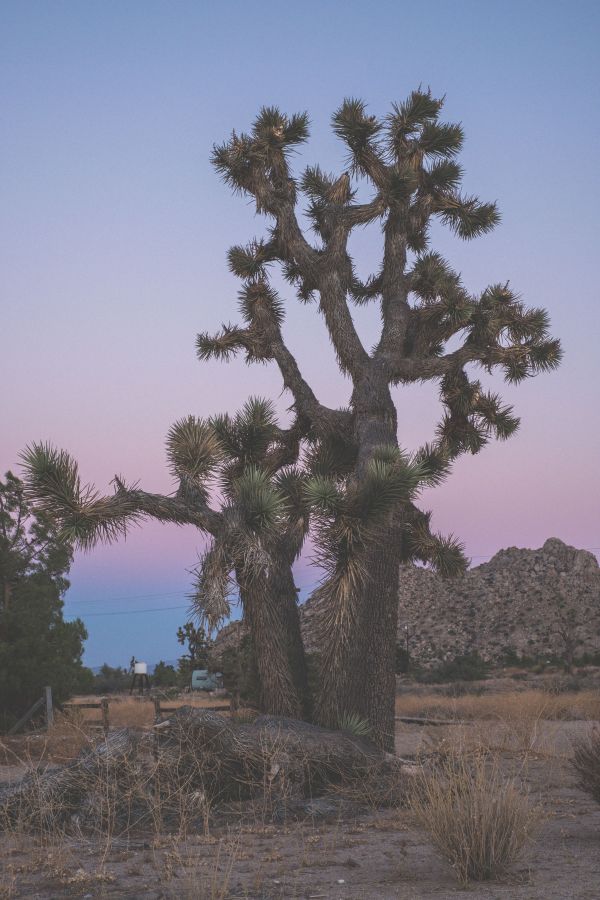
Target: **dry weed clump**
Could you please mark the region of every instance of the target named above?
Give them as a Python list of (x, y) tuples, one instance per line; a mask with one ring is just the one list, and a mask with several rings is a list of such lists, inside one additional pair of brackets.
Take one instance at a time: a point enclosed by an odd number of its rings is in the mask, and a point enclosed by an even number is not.
[[(0, 790), (0, 826), (3, 830), (33, 834), (67, 832), (109, 840), (136, 832), (175, 833), (184, 838), (190, 833), (208, 833), (213, 811), (240, 821), (249, 816), (255, 821), (282, 821), (294, 815), (322, 815), (325, 808), (336, 807), (336, 800), (350, 805), (370, 800), (374, 805), (395, 802), (403, 790), (401, 773), (369, 745), (347, 735), (288, 720), (269, 720), (247, 726), (213, 714), (187, 708), (174, 715), (153, 733), (124, 729), (110, 733), (86, 748), (82, 754), (63, 767), (34, 767), (18, 784)], [(332, 794), (347, 785), (348, 797)], [(329, 801), (315, 801), (329, 793)]]
[(416, 779), (410, 799), (410, 804), (418, 822), (429, 834), (434, 844), (451, 864), (461, 884), (465, 885), (471, 880), (487, 880), (497, 877), (516, 859), (526, 843), (531, 839), (540, 821), (541, 812), (518, 787), (514, 780), (506, 780), (502, 775), (494, 758), (484, 753), (468, 755), (449, 750), (438, 762), (434, 769)]
[(600, 728), (595, 727), (586, 736), (575, 741), (573, 746), (574, 752), (571, 764), (577, 776), (579, 787), (591, 796), (596, 802), (600, 803)]

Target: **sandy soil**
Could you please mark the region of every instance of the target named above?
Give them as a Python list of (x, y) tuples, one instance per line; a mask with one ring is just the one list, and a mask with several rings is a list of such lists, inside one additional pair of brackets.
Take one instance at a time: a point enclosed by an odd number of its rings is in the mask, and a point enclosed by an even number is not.
[[(583, 722), (554, 721), (536, 723), (535, 734), (513, 733), (508, 727), (486, 722), (440, 728), (399, 725), (397, 737), (397, 753), (406, 757), (447, 738), (478, 742), (484, 736), (490, 744), (504, 748), (501, 759), (508, 774), (518, 774), (547, 814), (535, 843), (501, 881), (460, 888), (451, 869), (412, 821), (409, 810), (376, 810), (351, 820), (311, 821), (280, 826), (254, 824), (246, 827), (213, 829), (209, 835), (195, 835), (184, 840), (168, 837), (113, 841), (110, 846), (69, 838), (43, 846), (23, 836), (4, 840), (1, 867), (0, 898), (38, 898), (44, 900), (67, 897), (94, 898), (109, 897), (148, 898), (154, 900), (237, 898), (363, 898), (369, 900), (432, 898), (539, 900), (597, 900), (600, 896), (600, 808), (575, 787), (566, 763), (572, 737), (590, 726)], [(2, 767), (0, 778), (19, 777), (23, 773), (12, 767)], [(522, 738), (535, 745), (534, 752), (523, 753)]]

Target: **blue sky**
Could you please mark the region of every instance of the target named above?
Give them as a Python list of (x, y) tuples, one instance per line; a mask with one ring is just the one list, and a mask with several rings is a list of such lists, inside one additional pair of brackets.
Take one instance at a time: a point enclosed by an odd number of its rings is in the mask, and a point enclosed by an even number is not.
[[(345, 157), (329, 128), (330, 115), (345, 96), (360, 96), (380, 115), (419, 84), (446, 95), (445, 118), (463, 122), (467, 138), (463, 156), (466, 189), (499, 202), (503, 223), (492, 235), (466, 245), (439, 230), (434, 243), (453, 263), (473, 291), (507, 278), (530, 304), (549, 308), (553, 330), (565, 343), (565, 361), (559, 371), (503, 392), (523, 417), (519, 435), (457, 465), (453, 478), (426, 498), (437, 528), (460, 535), (476, 562), (505, 545), (538, 546), (551, 534), (582, 547), (600, 547), (598, 456), (599, 444), (597, 335), (600, 329), (596, 262), (599, 140), (598, 87), (599, 5), (587, 2), (296, 3), (82, 2), (4, 2), (0, 7), (0, 101), (4, 139), (0, 146), (0, 293), (4, 341), (1, 361), (3, 381), (0, 466), (18, 470), (18, 451), (31, 440), (49, 439), (77, 456), (84, 476), (105, 490), (116, 471), (157, 491), (172, 488), (164, 464), (164, 434), (176, 417), (236, 409), (250, 393), (271, 396), (283, 413), (288, 405), (275, 369), (196, 362), (194, 335), (235, 317), (236, 283), (225, 269), (227, 246), (246, 241), (264, 227), (244, 200), (230, 196), (209, 165), (211, 145), (248, 126), (261, 104), (276, 104), (286, 111), (309, 110), (313, 136), (297, 161), (342, 171)], [(185, 615), (189, 572), (202, 545), (194, 530), (147, 525), (124, 542), (77, 558), (66, 603), (69, 615), (81, 614), (91, 633), (85, 657), (90, 664), (176, 657), (175, 630)], [(326, 403), (345, 403), (349, 386), (337, 373), (325, 334), (313, 308), (300, 308), (288, 298), (286, 332), (307, 377)], [(409, 449), (429, 437), (438, 412), (434, 388), (398, 392), (401, 443)], [(368, 228), (354, 244), (362, 272), (376, 270), (381, 236)], [(375, 335), (377, 313), (361, 311), (356, 318), (368, 344)], [(318, 577), (305, 558), (297, 580), (307, 590)], [(184, 609), (135, 612), (170, 605)]]

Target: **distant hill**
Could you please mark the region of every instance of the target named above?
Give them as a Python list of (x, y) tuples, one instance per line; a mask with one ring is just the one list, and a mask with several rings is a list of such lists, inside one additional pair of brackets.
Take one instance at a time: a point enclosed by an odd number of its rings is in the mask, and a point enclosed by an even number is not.
[[(407, 626), (409, 650), (412, 658), (425, 668), (474, 650), (491, 663), (500, 662), (508, 652), (529, 657), (556, 655), (564, 658), (570, 651), (576, 656), (600, 653), (600, 568), (596, 559), (591, 553), (567, 545), (557, 538), (549, 538), (541, 548), (533, 550), (513, 547), (500, 551), (488, 562), (470, 569), (465, 575), (454, 579), (445, 579), (428, 570), (414, 566), (402, 566), (400, 582), (398, 640), (404, 646)], [(300, 608), (303, 635), (308, 652), (315, 650), (315, 625), (316, 603), (310, 600)], [(217, 655), (226, 647), (236, 644), (244, 630), (240, 623), (231, 623), (218, 634), (216, 650)]]
[[(489, 562), (475, 567), (459, 578), (445, 579), (428, 570), (411, 565), (402, 567), (400, 577), (398, 640), (404, 645), (408, 625), (408, 646), (412, 658), (425, 667), (474, 651), (490, 662), (499, 662), (510, 651), (520, 656), (539, 657), (546, 655), (565, 656), (570, 646), (575, 656), (600, 652), (600, 568), (593, 554), (567, 545), (557, 538), (549, 538), (541, 548), (534, 550), (513, 547), (499, 551)], [(309, 603), (303, 609), (302, 614), (307, 646), (312, 644), (314, 610)]]

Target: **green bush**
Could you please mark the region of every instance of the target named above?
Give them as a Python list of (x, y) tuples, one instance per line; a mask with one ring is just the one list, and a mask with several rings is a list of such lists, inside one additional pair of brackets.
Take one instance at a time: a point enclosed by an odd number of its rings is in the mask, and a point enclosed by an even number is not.
[(92, 692), (101, 695), (122, 692), (130, 689), (132, 681), (132, 676), (131, 672), (124, 668), (118, 667), (111, 667), (105, 662), (100, 670), (94, 677)]
[(155, 687), (166, 688), (178, 686), (178, 674), (172, 665), (168, 664), (161, 660), (155, 666), (151, 679), (152, 686)]
[(485, 679), (488, 675), (490, 666), (477, 652), (478, 651), (456, 656), (451, 660), (447, 660), (431, 670), (421, 673), (417, 676), (418, 680), (427, 683), (442, 683), (456, 681), (472, 681)]
[(256, 666), (256, 662), (249, 634), (245, 635), (241, 641), (239, 647), (232, 647), (223, 652), (221, 659), (221, 671), (223, 678), (223, 685), (229, 693), (238, 695), (241, 700), (254, 705), (259, 705), (259, 681)]
[(72, 694), (89, 688), (92, 673), (83, 666), (81, 657), (87, 633), (82, 620), (65, 621), (63, 617), (63, 597), (70, 584), (66, 578), (72, 560), (72, 548), (62, 539), (59, 529), (44, 515), (30, 508), (25, 499), (22, 482), (9, 472), (0, 484), (0, 729), (7, 729), (39, 699), (46, 685), (51, 686), (54, 699), (58, 702), (68, 699)]

